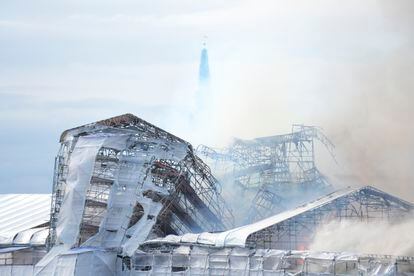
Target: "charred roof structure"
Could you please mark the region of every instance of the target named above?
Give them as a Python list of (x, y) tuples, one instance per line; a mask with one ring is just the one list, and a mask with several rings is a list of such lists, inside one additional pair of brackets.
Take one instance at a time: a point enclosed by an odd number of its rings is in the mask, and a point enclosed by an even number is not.
[(182, 236), (168, 236), (164, 238), (146, 241), (142, 247), (156, 247), (160, 245), (164, 246), (168, 244), (193, 244), (218, 248), (241, 247), (245, 248), (260, 249), (302, 250), (307, 249), (315, 233), (322, 225), (336, 220), (341, 221), (347, 220), (370, 223), (385, 221), (391, 223), (397, 223), (413, 216), (414, 205), (370, 186), (359, 188), (347, 188), (332, 193), (293, 209), (285, 211), (254, 223), (219, 233), (212, 233), (186, 234)]
[(315, 145), (318, 140), (333, 155), (334, 146), (326, 136), (316, 127), (300, 125), (293, 125), (291, 133), (281, 135), (258, 138), (250, 140), (235, 139), (233, 143), (226, 148), (217, 150), (202, 145), (197, 148), (198, 154), (204, 158), (214, 167), (227, 168), (224, 172), (219, 172), (224, 183), (230, 181), (244, 190), (251, 190), (255, 195), (244, 223), (249, 223), (262, 219), (291, 207), (301, 199), (306, 198), (314, 198), (333, 190), (332, 187), (316, 167), (315, 156)]
[(85, 243), (114, 246), (129, 244), (128, 240), (139, 242), (151, 236), (163, 236), (167, 234), (181, 234), (189, 232), (214, 231), (221, 231), (229, 228), (233, 225), (232, 214), (221, 197), (218, 183), (202, 160), (195, 155), (189, 143), (131, 114), (126, 114), (65, 131), (60, 138), (61, 148), (56, 159), (51, 221), (51, 245), (63, 243), (79, 246)]
[[(222, 231), (233, 227), (233, 214), (221, 197), (219, 184), (203, 161), (195, 155), (191, 145), (187, 142), (131, 114), (126, 114), (64, 131), (60, 139), (61, 147), (56, 158), (50, 219), (49, 254), (37, 265), (38, 275), (47, 275), (56, 269), (56, 262), (68, 253), (67, 249), (75, 247), (98, 247), (125, 256), (131, 256), (141, 243), (148, 239), (173, 234), (208, 231)], [(91, 261), (106, 259), (105, 254), (97, 251), (90, 254)]]

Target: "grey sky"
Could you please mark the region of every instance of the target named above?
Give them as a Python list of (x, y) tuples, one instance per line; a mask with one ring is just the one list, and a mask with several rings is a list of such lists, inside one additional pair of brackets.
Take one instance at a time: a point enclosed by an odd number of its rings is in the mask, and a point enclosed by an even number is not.
[[(334, 137), (342, 131), (332, 130), (334, 122), (342, 122), (345, 127), (353, 127), (350, 120), (341, 121), (328, 118), (348, 118), (350, 107), (377, 87), (366, 87), (369, 72), (376, 72), (383, 80), (380, 90), (394, 89), (392, 85), (401, 81), (398, 76), (386, 73), (382, 68), (392, 68), (394, 57), (406, 54), (412, 32), (412, 6), (409, 1), (350, 1), (317, 0), (313, 1), (245, 0), (214, 1), (166, 0), (140, 1), (30, 1), (4, 0), (0, 4), (0, 144), (3, 150), (3, 157), (0, 162), (0, 192), (48, 192), (51, 188), (53, 159), (58, 147), (58, 135), (65, 129), (122, 113), (131, 112), (196, 143), (201, 140), (193, 136), (185, 117), (197, 90), (197, 71), (202, 39), (207, 34), (211, 71), (215, 96), (211, 125), (205, 127), (215, 132), (214, 143), (222, 143), (232, 136), (251, 137), (285, 132), (293, 122), (324, 126)], [(361, 105), (355, 113), (362, 114), (378, 112)]]

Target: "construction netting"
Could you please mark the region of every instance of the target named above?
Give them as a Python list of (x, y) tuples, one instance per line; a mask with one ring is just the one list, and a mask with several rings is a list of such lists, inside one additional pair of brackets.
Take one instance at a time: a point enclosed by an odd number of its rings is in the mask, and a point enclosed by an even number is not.
[(409, 258), (385, 256), (363, 255), (344, 253), (293, 251), (269, 250), (253, 250), (242, 248), (227, 248), (218, 250), (210, 248), (196, 246), (192, 248), (187, 246), (181, 246), (171, 250), (159, 250), (151, 252), (137, 252), (129, 263), (124, 261), (122, 275), (414, 275), (414, 258)]

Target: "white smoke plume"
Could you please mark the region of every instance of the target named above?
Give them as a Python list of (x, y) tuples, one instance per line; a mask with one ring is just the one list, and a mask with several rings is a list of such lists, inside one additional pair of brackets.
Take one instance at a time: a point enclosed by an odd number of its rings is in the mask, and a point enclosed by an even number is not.
[[(229, 56), (234, 60), (221, 63), (213, 59), (219, 52), (213, 48), (210, 56), (212, 65), (214, 106), (209, 111), (207, 124), (202, 127), (214, 140), (205, 143), (222, 146), (232, 137), (248, 138), (287, 133), (293, 123), (321, 126), (336, 146), (338, 161), (341, 167), (336, 169), (332, 162), (321, 170), (337, 183), (354, 186), (372, 185), (410, 201), (414, 201), (414, 169), (414, 130), (412, 126), (414, 95), (414, 55), (412, 50), (414, 46), (414, 2), (408, 0), (396, 1), (353, 1), (336, 5), (323, 1), (316, 1), (314, 8), (299, 1), (285, 6), (276, 0), (269, 10), (281, 8), (288, 16), (298, 15), (296, 25), (285, 25), (293, 43), (288, 52), (275, 46), (274, 52), (270, 53), (266, 45), (249, 45), (250, 51), (243, 45)], [(273, 20), (257, 23), (264, 31), (258, 31), (256, 36), (259, 42), (263, 33), (272, 33), (269, 26), (278, 26), (289, 17), (278, 14)], [(303, 53), (297, 40), (299, 36), (304, 38), (303, 43), (309, 47), (309, 52)], [(261, 51), (270, 55), (257, 61)], [(268, 19), (264, 10), (262, 17)]]
[(321, 251), (350, 252), (366, 254), (380, 254), (402, 256), (414, 256), (414, 237), (411, 230), (414, 229), (414, 220), (412, 219), (400, 223), (392, 224), (384, 222), (371, 223), (345, 220), (340, 222), (336, 221), (331, 222), (321, 227), (317, 232), (312, 243), (309, 247), (310, 250)]
[(414, 95), (414, 56), (412, 52), (414, 45), (414, 32), (412, 26), (414, 26), (414, 1), (403, 0), (394, 2), (384, 1), (379, 1), (379, 7), (382, 13), (381, 22), (384, 31), (401, 40), (390, 40), (395, 42), (394, 48), (385, 55), (378, 55), (376, 63), (366, 63), (362, 62), (358, 65), (344, 66), (343, 71), (341, 85), (336, 88), (340, 103), (335, 103), (336, 111), (324, 119), (325, 128), (336, 144), (339, 153), (343, 158), (346, 172), (339, 177), (361, 185), (372, 185), (411, 201), (414, 201), (414, 172), (413, 168), (414, 160), (414, 130), (412, 126)]

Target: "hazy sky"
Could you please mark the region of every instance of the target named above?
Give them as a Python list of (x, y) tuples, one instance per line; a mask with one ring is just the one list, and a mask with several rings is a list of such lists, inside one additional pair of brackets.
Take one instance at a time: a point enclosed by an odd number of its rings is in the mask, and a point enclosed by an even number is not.
[[(49, 192), (51, 188), (54, 156), (57, 152), (59, 134), (67, 128), (128, 112), (133, 113), (195, 143), (203, 142), (193, 134), (185, 117), (197, 90), (198, 63), (203, 36), (207, 35), (213, 88), (211, 118), (207, 126), (198, 130), (214, 133), (210, 143), (221, 144), (231, 136), (252, 137), (288, 132), (292, 122), (322, 126), (335, 142), (348, 170), (355, 171), (356, 179), (372, 182), (377, 180), (378, 171), (385, 172), (392, 161), (405, 179), (404, 190), (411, 185), (412, 155), (399, 155), (412, 151), (412, 131), (402, 132), (412, 109), (406, 104), (412, 99), (413, 77), (413, 1), (332, 0), (296, 1), (268, 0), (223, 1), (165, 0), (140, 1), (132, 0), (107, 1), (103, 0), (39, 1), (2, 0), (0, 5), (0, 143), (3, 153), (0, 162), (0, 193)], [(401, 124), (391, 130), (406, 137), (403, 142), (385, 139), (391, 116)], [(389, 146), (394, 149), (377, 158), (379, 153)], [(347, 154), (352, 147), (362, 155)], [(379, 145), (366, 148), (374, 139)]]

